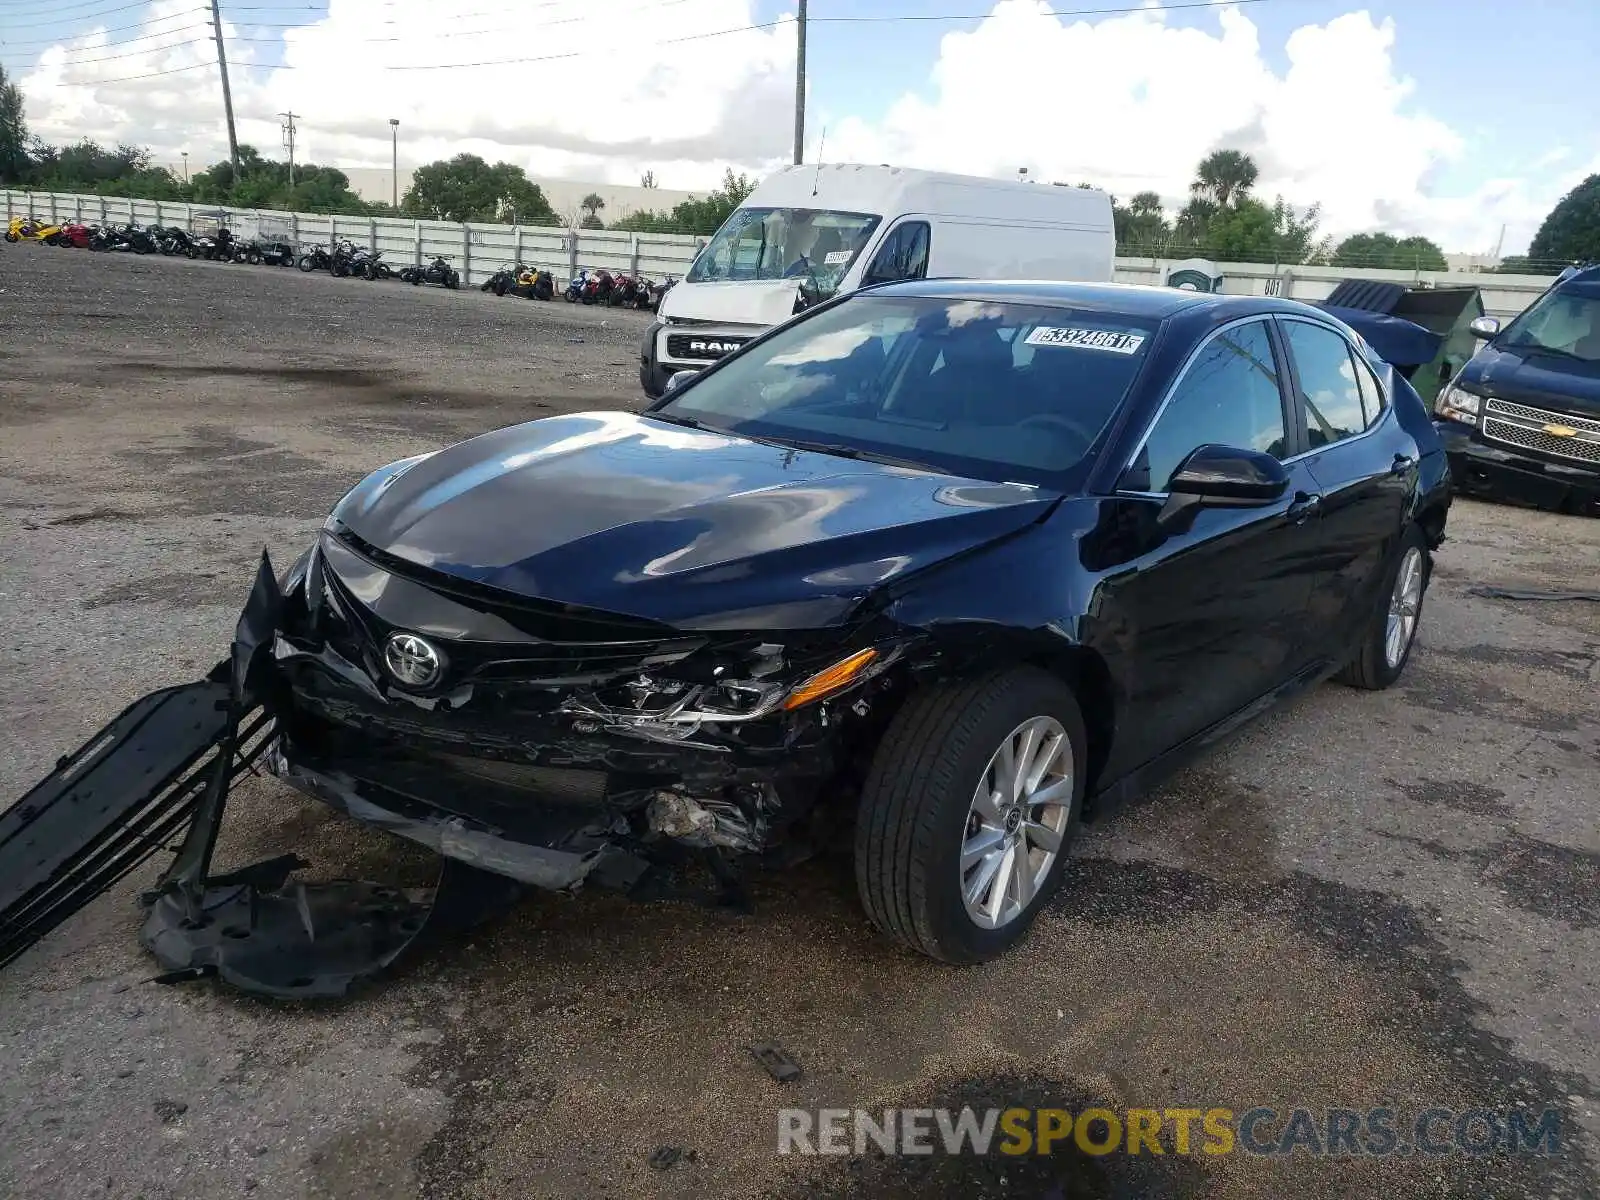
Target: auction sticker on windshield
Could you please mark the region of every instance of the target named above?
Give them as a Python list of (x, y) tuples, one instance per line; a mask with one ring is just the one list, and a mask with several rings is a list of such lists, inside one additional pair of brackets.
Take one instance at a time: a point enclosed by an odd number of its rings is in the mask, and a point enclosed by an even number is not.
[(850, 260), (852, 252), (848, 250), (827, 252), (824, 257), (824, 264), (829, 266), (843, 264)]
[(1119, 331), (1100, 329), (1047, 327), (1039, 325), (1025, 339), (1025, 344), (1031, 345), (1096, 349), (1126, 355), (1136, 354), (1145, 340), (1145, 335)]

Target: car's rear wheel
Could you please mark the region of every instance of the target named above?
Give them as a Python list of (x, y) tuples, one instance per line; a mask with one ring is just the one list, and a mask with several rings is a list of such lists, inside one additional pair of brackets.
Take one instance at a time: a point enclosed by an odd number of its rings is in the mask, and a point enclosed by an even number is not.
[(897, 714), (878, 749), (863, 790), (855, 841), (856, 881), (869, 918), (878, 929), (920, 953), (951, 963), (977, 963), (997, 957), (1022, 938), (1058, 885), (1081, 809), (1086, 742), (1082, 718), (1072, 691), (1054, 677), (1034, 668), (1020, 668), (918, 693)]
[(1414, 647), (1431, 570), (1431, 562), (1425, 538), (1419, 526), (1412, 524), (1406, 528), (1380, 604), (1373, 616), (1352, 659), (1336, 676), (1339, 682), (1369, 690), (1381, 690), (1394, 684), (1403, 672)]

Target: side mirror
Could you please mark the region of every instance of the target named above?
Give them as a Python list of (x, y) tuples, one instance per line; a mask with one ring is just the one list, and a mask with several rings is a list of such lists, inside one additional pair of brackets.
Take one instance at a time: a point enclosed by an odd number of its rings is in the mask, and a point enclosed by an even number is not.
[(692, 378), (698, 372), (690, 370), (672, 372), (665, 381), (663, 395), (671, 393)]
[(1165, 523), (1181, 512), (1201, 507), (1261, 507), (1275, 502), (1287, 492), (1290, 482), (1289, 472), (1281, 461), (1263, 452), (1208, 443), (1196, 449), (1181, 463), (1168, 484), (1169, 498), (1162, 511), (1161, 520)]
[(1469, 330), (1472, 336), (1481, 340), (1488, 340), (1498, 335), (1501, 329), (1501, 323), (1497, 318), (1489, 316), (1483, 316), (1475, 319), (1469, 324)]

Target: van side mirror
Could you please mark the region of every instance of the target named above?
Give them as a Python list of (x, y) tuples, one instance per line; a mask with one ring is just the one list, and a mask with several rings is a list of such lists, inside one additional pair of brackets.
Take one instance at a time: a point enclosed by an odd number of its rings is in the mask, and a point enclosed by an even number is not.
[(1482, 316), (1473, 320), (1469, 326), (1469, 331), (1473, 337), (1482, 340), (1490, 340), (1500, 332), (1501, 324), (1497, 318), (1489, 316)]
[(1277, 458), (1263, 452), (1215, 444), (1206, 444), (1197, 448), (1177, 468), (1167, 486), (1169, 497), (1158, 519), (1167, 525), (1179, 514), (1199, 507), (1262, 507), (1277, 501), (1287, 492), (1290, 482), (1289, 470)]

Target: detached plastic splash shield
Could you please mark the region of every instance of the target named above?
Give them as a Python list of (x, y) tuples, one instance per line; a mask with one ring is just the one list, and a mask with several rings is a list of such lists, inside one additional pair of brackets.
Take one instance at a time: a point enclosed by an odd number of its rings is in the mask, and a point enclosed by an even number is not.
[(288, 884), (288, 876), (306, 863), (291, 854), (220, 876), (210, 875), (211, 860), (230, 785), (272, 745), (275, 729), (256, 687), (283, 601), (266, 554), (239, 620), (230, 656), (205, 680), (159, 691), (137, 700), (0, 816), (0, 968), (181, 835), (184, 842), (155, 890), (147, 894), (143, 942), (176, 978), (216, 977), (243, 990), (279, 998), (332, 997), (387, 968), (426, 935), (468, 927), (508, 906), (519, 892), (515, 882), (458, 863), (444, 862), (435, 888), (403, 890), (356, 882)]
[(289, 855), (209, 881), (196, 907), (183, 893), (172, 891), (147, 897), (150, 909), (140, 936), (143, 943), (170, 974), (166, 982), (212, 977), (248, 993), (286, 1000), (338, 997), (393, 965), (406, 951), (447, 933), (464, 931), (514, 901), (520, 890), (513, 881), (441, 858), (441, 874), (434, 888), (399, 889), (361, 881), (285, 883), (289, 871), (309, 864)]

